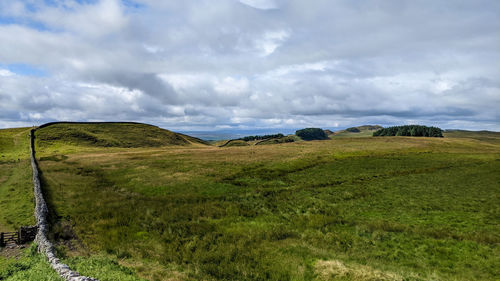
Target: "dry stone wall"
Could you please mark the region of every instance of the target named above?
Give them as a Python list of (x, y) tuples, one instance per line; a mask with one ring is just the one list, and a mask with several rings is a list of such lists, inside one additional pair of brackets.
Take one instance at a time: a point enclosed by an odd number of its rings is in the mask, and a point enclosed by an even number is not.
[(100, 281), (93, 278), (82, 276), (77, 272), (70, 269), (67, 265), (63, 263), (56, 257), (53, 245), (47, 238), (48, 227), (47, 215), (48, 217), (48, 207), (43, 197), (38, 171), (39, 171), (35, 157), (35, 152), (34, 141), (36, 129), (31, 129), (30, 135), (31, 163), (33, 172), (34, 194), (36, 203), (35, 210), (35, 215), (38, 226), (38, 230), (35, 241), (38, 243), (38, 250), (46, 256), (52, 268), (63, 278), (68, 281)]

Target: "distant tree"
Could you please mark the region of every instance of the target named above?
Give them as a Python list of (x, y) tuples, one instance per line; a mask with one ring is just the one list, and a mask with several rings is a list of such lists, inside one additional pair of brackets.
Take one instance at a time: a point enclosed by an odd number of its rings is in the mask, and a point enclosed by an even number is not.
[(304, 129), (298, 130), (296, 131), (296, 135), (300, 137), (301, 139), (309, 141), (310, 140), (323, 140), (328, 139), (328, 136), (322, 129), (318, 128), (306, 128)]
[(395, 126), (381, 129), (374, 132), (372, 136), (413, 136), (434, 137), (443, 137), (441, 129), (436, 127), (430, 127), (418, 125), (406, 125), (402, 126)]
[(283, 134), (279, 133), (280, 134), (264, 135), (247, 136), (245, 137), (237, 139), (239, 140), (250, 141), (259, 140), (263, 140), (277, 138), (283, 138), (284, 136)]

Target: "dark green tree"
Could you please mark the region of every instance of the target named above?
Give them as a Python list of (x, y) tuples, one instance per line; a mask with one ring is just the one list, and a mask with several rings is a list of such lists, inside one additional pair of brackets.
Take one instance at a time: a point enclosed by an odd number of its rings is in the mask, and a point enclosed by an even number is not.
[(300, 137), (301, 139), (309, 141), (310, 140), (322, 140), (329, 139), (327, 134), (320, 128), (307, 128), (299, 130), (296, 131), (296, 135)]
[(378, 130), (373, 133), (373, 136), (414, 136), (421, 137), (419, 136), (428, 137), (443, 137), (441, 129), (436, 127), (430, 127), (419, 125), (405, 125), (403, 126), (397, 126), (389, 127)]

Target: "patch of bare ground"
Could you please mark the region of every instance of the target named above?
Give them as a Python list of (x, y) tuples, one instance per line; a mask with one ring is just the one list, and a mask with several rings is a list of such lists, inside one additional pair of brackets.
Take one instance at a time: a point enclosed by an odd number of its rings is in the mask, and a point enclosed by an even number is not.
[(167, 267), (159, 263), (149, 261), (149, 262), (134, 260), (127, 259), (119, 260), (119, 264), (126, 267), (135, 269), (139, 277), (149, 280), (168, 281), (182, 281), (188, 279), (185, 272), (181, 272), (177, 270)]
[(11, 259), (12, 258), (18, 259), (22, 257), (23, 253), (23, 249), (26, 248), (26, 245), (9, 245), (4, 248), (0, 248), (0, 256), (3, 257)]
[(315, 270), (320, 280), (330, 281), (331, 280), (345, 280), (346, 278), (350, 280), (369, 281), (400, 281), (404, 280), (402, 276), (392, 272), (386, 272), (372, 268), (372, 267), (364, 265), (349, 265), (345, 264), (338, 260), (327, 260), (325, 261), (320, 261), (316, 262), (315, 266)]
[(4, 176), (0, 176), (0, 184), (1, 184), (7, 180), (8, 178), (6, 175)]

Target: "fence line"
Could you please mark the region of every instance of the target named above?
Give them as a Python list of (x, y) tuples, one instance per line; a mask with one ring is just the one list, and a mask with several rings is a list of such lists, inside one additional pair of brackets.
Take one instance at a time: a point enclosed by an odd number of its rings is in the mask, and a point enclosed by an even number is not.
[(0, 247), (4, 247), (11, 244), (24, 244), (26, 243), (34, 240), (37, 232), (37, 226), (30, 226), (26, 227), (22, 226), (17, 232), (1, 232), (0, 235)]

